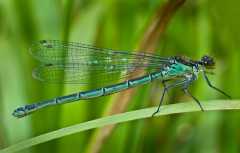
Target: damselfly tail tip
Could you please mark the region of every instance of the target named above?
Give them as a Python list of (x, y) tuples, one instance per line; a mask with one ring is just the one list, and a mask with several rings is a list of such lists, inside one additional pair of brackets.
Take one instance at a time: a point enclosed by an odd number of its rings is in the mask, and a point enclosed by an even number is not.
[(24, 107), (20, 107), (16, 109), (15, 109), (12, 114), (14, 117), (21, 118), (27, 115), (27, 114)]

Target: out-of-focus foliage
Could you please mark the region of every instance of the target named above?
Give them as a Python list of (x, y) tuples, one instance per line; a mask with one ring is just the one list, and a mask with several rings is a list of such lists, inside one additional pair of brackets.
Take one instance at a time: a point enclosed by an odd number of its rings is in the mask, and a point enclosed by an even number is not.
[[(0, 0), (0, 7), (0, 139), (0, 149), (25, 139), (64, 127), (89, 120), (101, 116), (110, 106), (114, 100), (114, 95), (100, 98), (84, 103), (74, 103), (45, 109), (30, 116), (22, 119), (16, 119), (11, 116), (12, 111), (18, 106), (78, 91), (91, 89), (94, 85), (84, 88), (78, 86), (60, 85), (49, 85), (40, 83), (31, 77), (32, 68), (36, 65), (36, 61), (29, 55), (28, 49), (32, 42), (43, 39), (55, 39), (87, 43), (102, 47), (124, 50), (133, 50), (137, 46), (155, 13), (166, 1), (160, 0), (147, 1), (143, 0), (108, 0), (104, 1), (96, 0), (75, 0), (50, 1), (46, 0), (38, 1)], [(209, 54), (215, 57), (216, 63), (215, 75), (209, 76), (214, 84), (230, 94), (234, 99), (239, 98), (240, 70), (240, 29), (239, 11), (240, 2), (236, 0), (227, 1), (187, 0), (172, 19), (163, 37), (159, 42), (156, 53), (163, 56), (185, 55), (198, 60), (202, 55)], [(183, 114), (131, 122), (118, 125), (110, 136), (102, 145), (100, 149), (102, 153), (143, 152), (190, 152), (210, 152), (240, 152), (239, 140), (240, 115), (238, 111), (233, 112), (215, 112)], [(94, 145), (89, 145), (93, 141), (94, 131), (73, 135), (49, 142), (24, 151), (29, 153), (56, 152), (62, 153), (69, 152), (89, 152)], [(158, 104), (162, 87), (157, 82), (152, 84), (139, 87), (129, 104), (128, 110), (131, 110)], [(201, 76), (191, 89), (192, 93), (201, 100), (216, 99), (223, 99), (224, 97), (207, 87)], [(164, 101), (178, 102), (190, 99), (177, 90), (172, 90)], [(89, 78), (94, 81), (98, 77), (93, 75)]]

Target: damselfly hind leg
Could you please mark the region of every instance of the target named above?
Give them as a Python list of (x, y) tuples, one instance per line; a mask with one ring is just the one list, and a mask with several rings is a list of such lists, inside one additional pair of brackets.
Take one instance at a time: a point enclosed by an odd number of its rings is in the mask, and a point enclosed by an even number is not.
[[(164, 89), (163, 93), (161, 97), (161, 99), (159, 105), (157, 109), (152, 115), (152, 117), (159, 112), (161, 106), (163, 102), (163, 97), (164, 99), (165, 94), (167, 91), (168, 90), (166, 84), (167, 81), (165, 80), (160, 81), (162, 82)], [(161, 73), (162, 79), (164, 77), (162, 71)]]
[(163, 93), (161, 97), (160, 102), (157, 109), (152, 115), (153, 118), (154, 116), (154, 115), (158, 113), (163, 102), (164, 97), (166, 92), (167, 92), (168, 88), (169, 87), (165, 87), (167, 86), (163, 83), (164, 87)]
[(231, 96), (226, 93), (220, 89), (212, 85), (205, 72), (203, 70), (203, 74), (204, 78), (206, 81), (209, 87), (211, 87), (211, 88), (216, 90), (217, 91), (221, 93), (230, 99), (231, 99)]

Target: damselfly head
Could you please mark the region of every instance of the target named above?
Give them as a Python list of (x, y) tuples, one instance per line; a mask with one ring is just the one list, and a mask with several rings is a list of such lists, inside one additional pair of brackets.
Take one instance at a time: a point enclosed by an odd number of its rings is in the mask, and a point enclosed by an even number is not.
[(202, 65), (208, 69), (213, 69), (215, 65), (214, 59), (211, 57), (206, 55), (202, 57), (200, 63)]

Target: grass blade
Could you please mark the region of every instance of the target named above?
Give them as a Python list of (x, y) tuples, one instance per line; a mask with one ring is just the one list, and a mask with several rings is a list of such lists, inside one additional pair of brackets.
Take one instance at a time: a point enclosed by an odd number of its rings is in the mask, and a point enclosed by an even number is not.
[[(75, 125), (64, 128), (51, 132), (40, 135), (23, 141), (8, 147), (4, 149), (0, 150), (0, 153), (10, 153), (15, 152), (32, 147), (33, 146), (53, 140), (59, 138), (69, 135), (88, 130), (108, 125), (116, 124), (117, 123), (121, 123), (129, 121), (151, 117), (152, 113), (156, 110), (156, 106), (151, 108), (147, 108), (123, 113), (106, 117), (101, 118), (89, 121)], [(184, 103), (174, 104), (162, 106), (162, 107), (161, 111), (155, 116), (160, 116), (174, 114), (200, 111), (199, 107), (193, 102), (188, 102)], [(204, 108), (206, 111), (221, 110), (229, 110), (240, 109), (240, 100), (213, 100), (211, 101), (203, 102), (202, 104)]]

